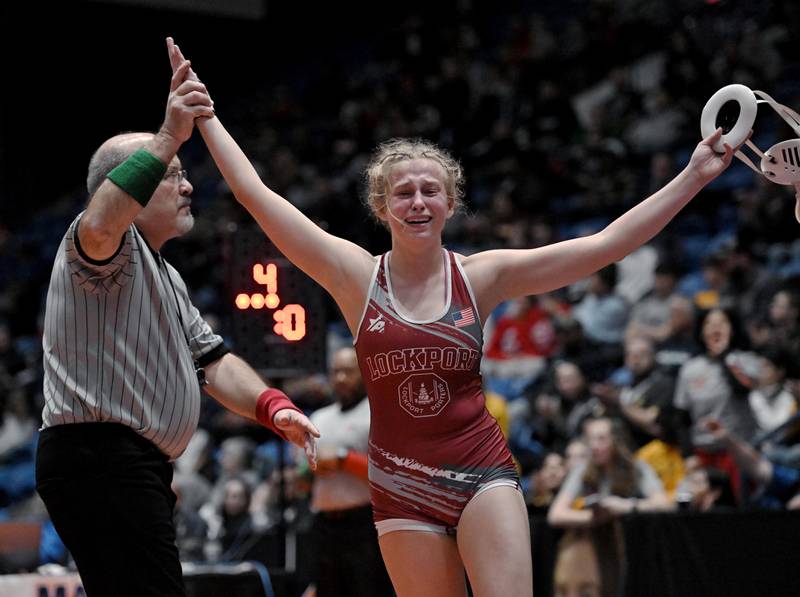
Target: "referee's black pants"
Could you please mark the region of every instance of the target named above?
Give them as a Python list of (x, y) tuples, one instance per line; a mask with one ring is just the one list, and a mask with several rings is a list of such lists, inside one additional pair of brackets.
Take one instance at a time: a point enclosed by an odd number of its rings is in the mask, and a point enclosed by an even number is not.
[(150, 442), (126, 426), (110, 423), (82, 423), (55, 426), (40, 433), (36, 467), (37, 489), (46, 506), (56, 530), (75, 560), (87, 597), (162, 597), (185, 596), (179, 556), (175, 541), (173, 513), (176, 498), (171, 489), (173, 469), (166, 456)]

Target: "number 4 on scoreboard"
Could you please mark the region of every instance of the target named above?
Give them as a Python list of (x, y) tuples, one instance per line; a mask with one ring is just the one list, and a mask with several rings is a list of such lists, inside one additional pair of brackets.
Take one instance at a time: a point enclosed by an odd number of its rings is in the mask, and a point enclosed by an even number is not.
[[(264, 264), (258, 263), (253, 266), (253, 280), (259, 284), (266, 286), (267, 295), (257, 293), (251, 294), (241, 293), (236, 296), (235, 304), (240, 310), (269, 308), (274, 309), (280, 305), (280, 298), (278, 294), (278, 274), (277, 266), (273, 263)], [(304, 307), (298, 304), (288, 304), (282, 309), (275, 312), (273, 316), (276, 323), (273, 327), (274, 333), (290, 341), (297, 341), (306, 336), (306, 320)]]

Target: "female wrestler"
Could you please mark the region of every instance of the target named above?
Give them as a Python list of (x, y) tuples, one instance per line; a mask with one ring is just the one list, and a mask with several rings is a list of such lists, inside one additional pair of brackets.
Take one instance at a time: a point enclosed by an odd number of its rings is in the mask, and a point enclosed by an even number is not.
[[(477, 597), (533, 594), (529, 526), (513, 463), (498, 426), (485, 410), (479, 367), (482, 339), (481, 324), (500, 301), (550, 291), (579, 280), (620, 259), (656, 235), (686, 203), (729, 165), (734, 152), (729, 146), (721, 156), (711, 146), (721, 136), (721, 129), (699, 143), (686, 168), (669, 184), (594, 235), (529, 250), (492, 250), (464, 257), (442, 247), (441, 231), (460, 203), (463, 180), (461, 168), (447, 153), (424, 141), (394, 140), (379, 146), (367, 170), (369, 205), (375, 216), (388, 227), (392, 238), (392, 251), (377, 257), (347, 240), (329, 235), (261, 181), (253, 166), (216, 117), (198, 123), (213, 158), (235, 196), (284, 255), (326, 289), (336, 301), (353, 335), (372, 410), (369, 471), (373, 508), (382, 554), (399, 597), (465, 596), (464, 570)], [(168, 40), (173, 69), (184, 61), (181, 51)], [(196, 79), (198, 92), (206, 87)]]

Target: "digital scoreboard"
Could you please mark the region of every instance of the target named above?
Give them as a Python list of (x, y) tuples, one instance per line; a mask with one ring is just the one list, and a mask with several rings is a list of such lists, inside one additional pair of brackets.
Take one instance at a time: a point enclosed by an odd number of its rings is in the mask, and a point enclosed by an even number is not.
[(232, 322), (231, 330), (234, 351), (265, 375), (274, 378), (295, 376), (326, 371), (326, 321), (323, 289), (286, 259), (274, 246), (260, 228), (238, 228), (231, 234), (228, 262), (228, 298)]

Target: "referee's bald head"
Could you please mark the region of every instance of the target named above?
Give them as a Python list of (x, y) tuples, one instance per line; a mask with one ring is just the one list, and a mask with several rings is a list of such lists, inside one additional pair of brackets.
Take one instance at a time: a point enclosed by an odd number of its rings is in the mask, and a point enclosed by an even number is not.
[(146, 132), (128, 132), (116, 135), (103, 142), (90, 159), (87, 177), (87, 185), (88, 197), (91, 198), (105, 179), (108, 173), (128, 158), (133, 152), (142, 147), (153, 138), (154, 134)]

